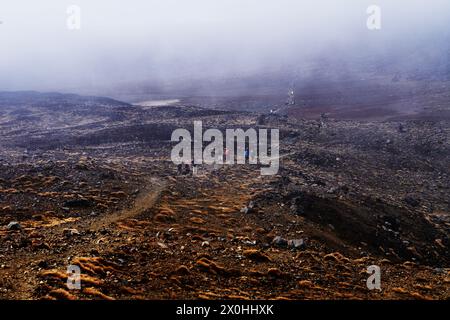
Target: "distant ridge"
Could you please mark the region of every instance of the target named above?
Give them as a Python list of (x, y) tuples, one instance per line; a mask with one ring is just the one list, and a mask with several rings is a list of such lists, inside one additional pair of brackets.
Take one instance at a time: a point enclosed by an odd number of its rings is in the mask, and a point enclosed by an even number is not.
[(107, 105), (120, 107), (131, 106), (131, 104), (106, 97), (90, 96), (84, 96), (70, 93), (48, 92), (26, 91), (0, 91), (0, 106), (10, 105), (9, 106), (28, 104), (37, 107), (38, 107), (45, 103), (47, 107), (50, 101), (52, 105), (57, 104), (69, 104), (77, 105), (81, 104), (85, 105), (94, 104), (107, 104)]

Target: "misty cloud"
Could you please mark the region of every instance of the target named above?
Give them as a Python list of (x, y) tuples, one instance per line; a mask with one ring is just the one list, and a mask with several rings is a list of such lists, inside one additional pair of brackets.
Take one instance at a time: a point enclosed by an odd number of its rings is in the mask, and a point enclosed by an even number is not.
[[(79, 0), (65, 1), (45, 0), (35, 1), (15, 0), (0, 4), (0, 39), (1, 43), (0, 66), (0, 90), (60, 90), (80, 92), (98, 87), (102, 90), (122, 84), (155, 81), (171, 83), (199, 79), (244, 76), (293, 67), (307, 73), (306, 65), (322, 64), (322, 58), (339, 63), (344, 68), (353, 68), (352, 64), (361, 57), (401, 56), (410, 51), (420, 49), (431, 44), (439, 51), (448, 49), (448, 35), (450, 16), (449, 0), (347, 1), (322, 0), (316, 1), (284, 0), (279, 1), (251, 0), (131, 0), (126, 2), (118, 0)], [(380, 6), (382, 11), (382, 29), (372, 32), (366, 28), (367, 7), (373, 4)], [(69, 4), (81, 7), (81, 30), (68, 30), (67, 24)]]

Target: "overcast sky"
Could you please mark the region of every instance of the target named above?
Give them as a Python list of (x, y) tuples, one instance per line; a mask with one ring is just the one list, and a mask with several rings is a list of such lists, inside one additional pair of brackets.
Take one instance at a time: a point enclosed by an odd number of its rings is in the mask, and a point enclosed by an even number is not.
[[(162, 81), (175, 78), (192, 79), (199, 77), (237, 76), (248, 73), (255, 73), (299, 61), (309, 61), (317, 56), (343, 54), (349, 56), (374, 51), (393, 52), (402, 47), (417, 46), (424, 38), (444, 42), (450, 28), (450, 0), (316, 0), (312, 1), (294, 0), (77, 0), (0, 0), (0, 90), (54, 90), (77, 91), (82, 88), (99, 85), (112, 85), (158, 79)], [(366, 26), (367, 15), (366, 10), (372, 3), (381, 7), (381, 30), (369, 31)], [(68, 30), (67, 23), (69, 5), (78, 5), (81, 10), (81, 30)]]

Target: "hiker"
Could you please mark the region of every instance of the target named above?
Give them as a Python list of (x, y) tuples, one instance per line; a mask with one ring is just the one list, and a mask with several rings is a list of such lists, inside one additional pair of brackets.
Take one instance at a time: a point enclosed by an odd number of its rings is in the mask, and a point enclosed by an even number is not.
[(224, 148), (224, 151), (225, 159), (228, 159), (229, 153), (229, 152), (228, 148)]
[(251, 162), (253, 163), (255, 159), (255, 154), (254, 150), (251, 150), (249, 153), (249, 157)]
[(185, 163), (184, 166), (184, 173), (183, 171), (184, 175), (185, 175), (189, 174), (191, 170), (190, 169), (190, 165), (187, 163)]
[(320, 124), (319, 128), (325, 128), (326, 126), (327, 119), (328, 119), (325, 113), (321, 113), (320, 120)]
[(192, 171), (192, 175), (195, 176), (197, 175), (198, 168), (193, 159), (191, 163)]

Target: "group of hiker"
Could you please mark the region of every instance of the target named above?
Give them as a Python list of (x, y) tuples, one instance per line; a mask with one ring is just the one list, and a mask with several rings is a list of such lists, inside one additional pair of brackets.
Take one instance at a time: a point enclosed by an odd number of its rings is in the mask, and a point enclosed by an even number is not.
[(178, 176), (179, 175), (187, 175), (191, 173), (191, 172), (195, 175), (197, 167), (197, 165), (192, 160), (191, 164), (187, 163), (182, 163), (178, 164), (177, 169)]
[[(187, 175), (191, 173), (194, 175), (196, 175), (198, 171), (198, 164), (194, 163), (194, 160), (192, 160), (191, 163), (181, 163), (177, 165), (177, 171), (178, 175)], [(253, 152), (251, 152), (247, 147), (244, 151), (244, 153), (245, 161), (248, 162), (250, 158), (251, 159), (253, 160), (254, 156)], [(226, 159), (229, 155), (229, 150), (226, 148), (224, 148), (224, 155)]]

